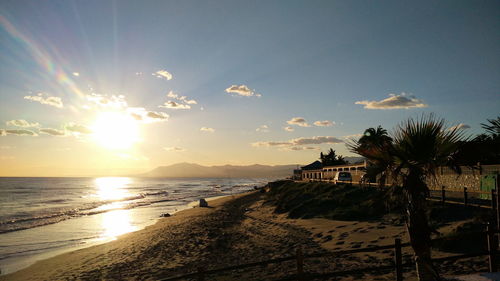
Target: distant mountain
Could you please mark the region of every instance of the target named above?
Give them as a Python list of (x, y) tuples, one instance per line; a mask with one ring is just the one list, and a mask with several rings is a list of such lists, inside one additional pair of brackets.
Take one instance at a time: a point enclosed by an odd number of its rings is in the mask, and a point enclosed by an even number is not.
[(193, 178), (202, 178), (206, 177), (223, 178), (283, 178), (291, 176), (297, 165), (275, 165), (277, 166), (260, 165), (236, 166), (232, 165), (216, 166), (205, 166), (189, 163), (179, 163), (168, 166), (161, 166), (139, 176), (149, 177), (184, 178), (188, 177)]
[(365, 159), (364, 157), (360, 157), (353, 156), (349, 157), (344, 157), (344, 160), (348, 161), (349, 164), (356, 164), (364, 161)]

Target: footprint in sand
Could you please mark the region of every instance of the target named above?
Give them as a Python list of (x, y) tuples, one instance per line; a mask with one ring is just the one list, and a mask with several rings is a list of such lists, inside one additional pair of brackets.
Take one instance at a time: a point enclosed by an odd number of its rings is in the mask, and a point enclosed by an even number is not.
[(345, 241), (339, 241), (334, 244), (336, 245), (341, 245), (345, 244)]
[(328, 235), (323, 238), (323, 242), (327, 242), (332, 240), (333, 239), (332, 235)]
[(323, 237), (323, 234), (321, 233), (316, 233), (318, 234), (314, 235), (314, 237), (319, 238)]
[(341, 225), (339, 226), (335, 227), (337, 228), (343, 228), (347, 226), (345, 225)]
[(332, 230), (328, 231), (328, 233), (332, 233), (336, 231), (335, 230)]

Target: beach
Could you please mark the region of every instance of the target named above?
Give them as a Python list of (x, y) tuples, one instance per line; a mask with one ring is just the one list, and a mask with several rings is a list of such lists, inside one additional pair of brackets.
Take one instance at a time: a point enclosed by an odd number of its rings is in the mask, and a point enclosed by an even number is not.
[[(237, 195), (224, 197), (209, 201), (209, 207), (193, 207), (161, 219), (155, 224), (138, 231), (119, 236), (117, 240), (64, 254), (38, 262), (33, 265), (12, 274), (0, 276), (0, 280), (156, 280), (194, 272), (201, 268), (205, 270), (294, 255), (297, 248), (301, 248), (306, 254), (392, 244), (395, 238), (401, 238), (403, 243), (408, 241), (404, 224), (392, 224), (386, 221), (338, 221), (318, 218), (308, 219), (290, 219), (284, 214), (275, 214), (273, 206), (268, 203), (263, 192), (250, 192)], [(342, 269), (355, 269), (371, 265), (375, 266), (391, 264), (393, 258), (391, 249), (370, 253), (362, 253), (345, 256), (336, 256), (307, 260), (305, 264), (306, 269), (315, 272), (325, 272)], [(281, 264), (225, 272), (212, 275), (206, 280), (271, 280), (295, 273), (295, 259)], [(343, 280), (394, 280), (393, 271), (378, 275), (358, 274), (347, 276)], [(477, 262), (465, 261), (454, 264), (464, 270), (484, 270), (481, 261)], [(403, 254), (403, 260), (411, 260), (412, 256), (410, 251), (407, 247)], [(405, 280), (413, 280), (413, 272), (405, 273)], [(447, 271), (454, 273), (457, 269), (451, 268)], [(438, 257), (444, 253), (435, 253)]]

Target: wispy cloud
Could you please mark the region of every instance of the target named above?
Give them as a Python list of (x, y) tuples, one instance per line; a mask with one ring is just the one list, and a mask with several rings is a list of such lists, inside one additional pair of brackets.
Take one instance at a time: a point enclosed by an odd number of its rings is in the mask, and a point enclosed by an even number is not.
[(170, 91), (167, 95), (167, 97), (171, 98), (184, 102), (186, 104), (197, 104), (197, 101), (193, 99), (188, 99), (188, 97), (186, 96), (181, 96), (177, 94), (172, 91)]
[(6, 123), (8, 126), (25, 127), (25, 128), (32, 127), (37, 127), (41, 125), (37, 122), (31, 123), (23, 119), (18, 119), (16, 120), (11, 120), (6, 122)]
[(0, 136), (14, 135), (21, 136), (37, 136), (39, 135), (30, 130), (21, 129), (17, 130), (18, 129), (13, 130), (7, 129), (0, 129)]
[(260, 126), (255, 130), (258, 132), (269, 132), (269, 127), (266, 125), (262, 125)]
[(43, 93), (39, 93), (35, 96), (24, 96), (24, 100), (25, 99), (38, 102), (42, 104), (53, 106), (59, 108), (63, 108), (63, 103), (60, 97), (49, 96), (46, 94)]
[(78, 135), (83, 135), (92, 134), (92, 130), (86, 126), (73, 123), (69, 123), (64, 126), (64, 127), (67, 132)]
[(310, 126), (303, 117), (295, 117), (290, 120), (289, 120), (286, 122), (290, 125), (296, 125), (302, 127), (310, 127)]
[(164, 150), (171, 152), (182, 152), (186, 151), (186, 149), (179, 147), (164, 147)]
[(429, 106), (422, 101), (416, 98), (412, 95), (409, 95), (405, 93), (398, 94), (400, 95), (393, 94), (389, 94), (389, 97), (380, 101), (366, 101), (368, 100), (354, 102), (357, 104), (364, 105), (364, 109), (400, 109), (419, 108), (423, 108)]
[(290, 126), (287, 126), (283, 128), (285, 131), (292, 132), (295, 130), (294, 128)]
[(66, 136), (66, 132), (65, 131), (51, 128), (43, 128), (39, 130), (40, 133), (45, 134), (51, 135), (54, 136)]
[(169, 80), (171, 80), (173, 78), (172, 74), (165, 70), (159, 70), (152, 74), (152, 75), (159, 78), (163, 78)]
[(460, 124), (450, 127), (449, 130), (462, 130), (471, 128), (472, 127), (468, 125), (463, 123), (460, 123)]
[(121, 95), (112, 95), (110, 96), (93, 93), (92, 94), (86, 95), (86, 99), (94, 104), (99, 106), (102, 107), (119, 109), (120, 108), (126, 108), (128, 105), (125, 99), (125, 96)]
[(281, 147), (294, 146), (313, 145), (328, 144), (332, 144), (343, 143), (343, 140), (332, 136), (316, 136), (312, 137), (307, 137), (297, 138), (286, 141), (279, 141), (257, 142), (250, 144), (255, 147), (271, 147), (276, 146)]
[(80, 73), (76, 72), (73, 72), (72, 75), (78, 77), (80, 76)]
[(170, 117), (167, 113), (161, 112), (152, 111), (148, 111), (143, 108), (134, 108), (130, 107), (132, 108), (127, 108), (127, 111), (135, 120), (144, 122), (145, 123), (163, 122), (168, 121), (169, 117)]
[(242, 96), (250, 97), (252, 96), (261, 97), (262, 95), (258, 93), (255, 92), (255, 90), (252, 90), (245, 85), (232, 85), (224, 91), (228, 92), (226, 93), (234, 94)]
[(204, 127), (200, 128), (200, 131), (212, 133), (216, 132), (215, 131), (215, 129), (208, 127)]
[(316, 126), (325, 127), (329, 127), (335, 125), (335, 122), (329, 121), (330, 120), (326, 120), (322, 121), (315, 121), (313, 124)]
[(163, 104), (165, 105), (163, 105), (158, 106), (162, 108), (177, 109), (190, 109), (191, 107), (190, 105), (178, 103), (174, 101), (168, 101)]
[(318, 147), (312, 147), (308, 146), (302, 147), (304, 146), (292, 146), (290, 147), (284, 147), (280, 149), (282, 150), (295, 151), (312, 150), (320, 150), (320, 148)]

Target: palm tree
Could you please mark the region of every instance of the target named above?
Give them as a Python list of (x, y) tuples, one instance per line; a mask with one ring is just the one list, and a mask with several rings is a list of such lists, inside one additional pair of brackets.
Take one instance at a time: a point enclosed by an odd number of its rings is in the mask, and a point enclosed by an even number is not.
[(348, 146), (352, 151), (369, 159), (372, 165), (368, 168), (367, 173), (371, 179), (376, 175), (381, 174), (379, 185), (382, 186), (385, 184), (386, 172), (387, 168), (393, 163), (390, 154), (386, 153), (392, 149), (392, 138), (388, 136), (387, 130), (383, 129), (380, 125), (376, 128), (369, 128), (365, 130), (363, 135), (359, 140), (348, 143)]
[(397, 127), (393, 135), (393, 140), (384, 144), (384, 150), (380, 149), (364, 150), (360, 141), (351, 145), (351, 150), (368, 158), (375, 157), (376, 162), (383, 158), (388, 173), (394, 178), (394, 182), (401, 184), (406, 205), (407, 229), (410, 238), (410, 242), (415, 254), (415, 258), (419, 280), (440, 280), (440, 276), (431, 261), (431, 236), (432, 230), (429, 225), (426, 213), (427, 207), (426, 197), (428, 190), (426, 183), (427, 179), (435, 178), (438, 167), (447, 166), (460, 173), (460, 168), (455, 164), (454, 157), (459, 149), (460, 142), (463, 136), (457, 129), (445, 129), (444, 120), (436, 120), (433, 114), (416, 120), (411, 118)]

